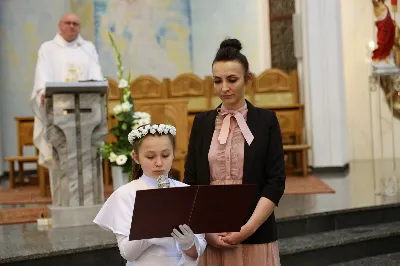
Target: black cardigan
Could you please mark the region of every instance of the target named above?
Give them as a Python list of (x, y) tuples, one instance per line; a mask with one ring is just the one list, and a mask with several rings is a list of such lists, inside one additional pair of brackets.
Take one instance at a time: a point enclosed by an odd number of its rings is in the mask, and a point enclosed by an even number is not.
[[(260, 197), (265, 197), (269, 199), (277, 205), (284, 192), (285, 186), (285, 166), (284, 157), (280, 127), (275, 112), (255, 107), (246, 101), (248, 110), (247, 117), (247, 123), (254, 137), (250, 147), (245, 140), (243, 175), (243, 184), (259, 184), (259, 193), (257, 196), (257, 201), (249, 212), (248, 219), (253, 212)], [(212, 110), (196, 115), (194, 120), (189, 142), (188, 152), (185, 165), (185, 173), (183, 182), (190, 185), (210, 185), (210, 172), (208, 158), (209, 149), (215, 128), (215, 121), (217, 114), (217, 110)], [(273, 212), (268, 219), (260, 226), (256, 232), (242, 243), (245, 244), (252, 244), (269, 243), (277, 240), (276, 224)]]

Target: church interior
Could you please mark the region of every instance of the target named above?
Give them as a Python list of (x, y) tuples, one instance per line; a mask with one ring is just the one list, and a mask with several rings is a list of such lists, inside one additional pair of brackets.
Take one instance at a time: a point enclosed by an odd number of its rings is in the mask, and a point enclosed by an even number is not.
[[(387, 58), (380, 61), (374, 57), (386, 36), (380, 36), (380, 11), (377, 3), (385, 5), (395, 25), (400, 25), (400, 11), (397, 1), (333, 0), (201, 0), (171, 0), (167, 1), (129, 0), (2, 0), (0, 4), (0, 81), (0, 247), (0, 265), (124, 265), (114, 236), (92, 224), (53, 228), (51, 222), (52, 198), (48, 170), (38, 163), (38, 152), (33, 143), (34, 115), (30, 101), (39, 46), (44, 42), (53, 39), (58, 30), (57, 26), (63, 14), (72, 12), (80, 18), (80, 35), (94, 44), (99, 56), (99, 62), (107, 84), (107, 91), (104, 97), (106, 117), (101, 121), (108, 128), (103, 142), (107, 145), (119, 141), (111, 131), (121, 122), (116, 111), (125, 102), (125, 92), (132, 98), (134, 111), (139, 116), (149, 114), (152, 123), (170, 123), (176, 127), (176, 147), (171, 176), (182, 181), (190, 134), (195, 116), (203, 112), (217, 108), (221, 101), (215, 93), (211, 65), (220, 42), (228, 37), (239, 39), (243, 45), (243, 54), (247, 55), (253, 76), (246, 88), (246, 100), (257, 107), (274, 111), (278, 119), (282, 136), (286, 170), (285, 192), (275, 212), (281, 265), (400, 265), (400, 143), (397, 139), (400, 129), (400, 30), (395, 26), (396, 35)], [(127, 174), (114, 162), (105, 157), (101, 162), (101, 192), (106, 200), (114, 190), (117, 182), (127, 183)], [(121, 78), (128, 81), (121, 90)]]

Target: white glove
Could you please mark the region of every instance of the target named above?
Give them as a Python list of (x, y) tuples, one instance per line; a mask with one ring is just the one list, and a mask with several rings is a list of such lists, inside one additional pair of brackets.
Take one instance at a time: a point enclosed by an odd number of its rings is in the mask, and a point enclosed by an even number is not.
[(191, 248), (195, 243), (195, 236), (194, 234), (188, 225), (184, 224), (185, 225), (179, 225), (179, 229), (182, 231), (180, 232), (174, 228), (172, 234), (171, 232), (172, 237), (176, 240), (179, 245), (180, 248), (185, 251)]

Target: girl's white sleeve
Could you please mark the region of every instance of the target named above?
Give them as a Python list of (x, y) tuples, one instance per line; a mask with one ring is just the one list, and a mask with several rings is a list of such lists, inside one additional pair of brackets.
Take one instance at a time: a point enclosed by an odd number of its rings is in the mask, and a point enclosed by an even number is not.
[(147, 240), (143, 240), (129, 241), (130, 230), (136, 194), (137, 188), (133, 182), (119, 188), (115, 191), (112, 194), (107, 200), (93, 221), (104, 229), (113, 233), (116, 237), (121, 256), (128, 261), (132, 261), (138, 258), (150, 245)]
[(137, 240), (129, 241), (129, 237), (119, 234), (115, 234), (120, 252), (121, 256), (128, 261), (133, 261), (137, 259), (151, 244), (149, 244), (147, 240)]
[(199, 261), (200, 258), (206, 249), (207, 243), (205, 239), (205, 234), (195, 234), (195, 245), (198, 256), (197, 259), (194, 259), (189, 256), (180, 248), (178, 243), (176, 242), (176, 248), (182, 252), (182, 256), (180, 261), (178, 264), (179, 266), (182, 265), (197, 265)]

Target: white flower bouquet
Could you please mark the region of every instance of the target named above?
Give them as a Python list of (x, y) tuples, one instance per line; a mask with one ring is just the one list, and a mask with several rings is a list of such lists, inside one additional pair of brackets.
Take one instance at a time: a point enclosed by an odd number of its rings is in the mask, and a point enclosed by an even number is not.
[(117, 56), (117, 66), (118, 70), (117, 74), (118, 80), (118, 85), (120, 92), (120, 103), (113, 108), (114, 114), (118, 122), (110, 131), (115, 137), (117, 141), (112, 143), (108, 143), (103, 146), (101, 150), (101, 155), (104, 159), (108, 159), (112, 165), (115, 165), (123, 167), (123, 173), (131, 173), (132, 169), (132, 161), (131, 157), (132, 147), (128, 140), (128, 135), (132, 130), (137, 128), (142, 125), (150, 124), (151, 118), (149, 114), (144, 112), (134, 112), (134, 105), (129, 88), (130, 86), (130, 73), (127, 80), (123, 78), (124, 72), (124, 68), (122, 64), (121, 55), (110, 32), (109, 37), (112, 45)]

